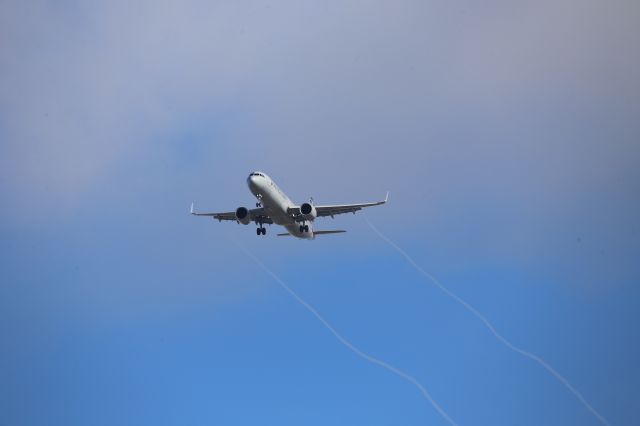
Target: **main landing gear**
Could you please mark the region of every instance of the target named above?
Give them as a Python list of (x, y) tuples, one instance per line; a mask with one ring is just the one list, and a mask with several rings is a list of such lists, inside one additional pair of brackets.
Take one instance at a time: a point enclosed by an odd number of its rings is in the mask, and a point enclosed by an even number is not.
[(299, 230), (301, 233), (304, 232), (309, 232), (309, 226), (307, 225), (300, 225)]
[(256, 229), (257, 236), (258, 235), (266, 235), (266, 228), (262, 227), (260, 227)]

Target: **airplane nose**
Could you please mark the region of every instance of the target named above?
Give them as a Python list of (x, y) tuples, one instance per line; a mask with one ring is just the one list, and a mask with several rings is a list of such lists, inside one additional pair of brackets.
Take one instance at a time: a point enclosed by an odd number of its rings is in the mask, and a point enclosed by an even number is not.
[(250, 188), (255, 189), (257, 189), (259, 186), (257, 178), (254, 176), (249, 176), (247, 180), (247, 182)]

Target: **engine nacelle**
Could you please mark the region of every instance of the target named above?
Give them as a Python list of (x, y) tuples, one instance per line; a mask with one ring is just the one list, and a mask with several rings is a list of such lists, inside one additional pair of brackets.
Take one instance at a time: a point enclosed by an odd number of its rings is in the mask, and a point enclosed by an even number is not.
[(248, 225), (249, 224), (251, 220), (250, 216), (249, 211), (247, 208), (243, 207), (238, 207), (236, 210), (235, 214), (236, 220), (240, 223), (244, 225)]
[(300, 211), (306, 220), (313, 220), (317, 217), (317, 213), (316, 209), (312, 204), (308, 203), (303, 203), (300, 207)]

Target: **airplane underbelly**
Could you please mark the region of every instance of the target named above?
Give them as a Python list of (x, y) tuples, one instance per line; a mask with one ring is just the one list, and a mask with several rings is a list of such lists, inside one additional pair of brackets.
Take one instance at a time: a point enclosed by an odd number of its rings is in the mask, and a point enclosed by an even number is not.
[(309, 228), (309, 232), (300, 231), (300, 223), (296, 222), (287, 212), (287, 206), (289, 201), (280, 196), (275, 192), (267, 192), (261, 200), (266, 212), (275, 224), (285, 227), (292, 236), (303, 239), (313, 239), (312, 222), (308, 222), (306, 223)]
[(294, 223), (291, 217), (287, 214), (286, 208), (280, 199), (272, 194), (268, 194), (263, 198), (262, 202), (267, 214), (269, 215), (275, 224), (284, 226), (289, 225)]
[(310, 227), (309, 232), (300, 232), (299, 226), (300, 225), (296, 223), (294, 224), (285, 225), (285, 227), (290, 234), (295, 237), (303, 239), (314, 239), (314, 235), (310, 225)]

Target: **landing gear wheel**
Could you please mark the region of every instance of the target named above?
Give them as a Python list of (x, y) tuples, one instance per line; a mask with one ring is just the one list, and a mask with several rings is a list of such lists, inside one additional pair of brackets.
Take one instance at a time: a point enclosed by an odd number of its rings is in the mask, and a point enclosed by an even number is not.
[(304, 232), (304, 228), (306, 228), (302, 225), (300, 225), (299, 230), (301, 233)]
[(262, 227), (264, 228), (261, 228), (262, 235), (266, 235), (266, 228)]
[(256, 230), (256, 234), (259, 235), (261, 235), (261, 229), (263, 228), (257, 228)]
[(309, 228), (308, 225), (305, 225), (304, 228), (304, 232), (308, 232), (307, 233), (309, 232)]

